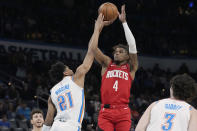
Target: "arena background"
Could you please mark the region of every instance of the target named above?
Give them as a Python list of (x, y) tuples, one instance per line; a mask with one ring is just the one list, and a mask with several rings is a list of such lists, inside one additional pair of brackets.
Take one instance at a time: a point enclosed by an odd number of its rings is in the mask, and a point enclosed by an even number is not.
[[(0, 131), (27, 131), (31, 129), (30, 121), (30, 113), (33, 108), (41, 108), (46, 114), (49, 91), (52, 86), (49, 80), (48, 71), (50, 67), (55, 61), (59, 60), (70, 66), (74, 70), (82, 61), (87, 50), (88, 43), (94, 28), (94, 22), (98, 15), (97, 9), (106, 0), (0, 0)], [(188, 73), (197, 81), (197, 46), (196, 42), (197, 26), (197, 1), (193, 0), (111, 0), (120, 10), (121, 4), (126, 4), (127, 21), (135, 37), (139, 56), (139, 66), (131, 91), (130, 105), (132, 112), (133, 130), (143, 112), (150, 103), (161, 98), (165, 98), (169, 96), (169, 80), (175, 74)], [(85, 131), (95, 131), (100, 101), (100, 73), (101, 67), (95, 62), (87, 75), (85, 83), (86, 107), (82, 130)], [(105, 27), (99, 40), (99, 46), (107, 55), (111, 56), (113, 45), (120, 43), (126, 44), (123, 28), (118, 18), (111, 26)], [(197, 98), (190, 103), (197, 108)], [(2, 123), (7, 123), (6, 126), (1, 126)]]

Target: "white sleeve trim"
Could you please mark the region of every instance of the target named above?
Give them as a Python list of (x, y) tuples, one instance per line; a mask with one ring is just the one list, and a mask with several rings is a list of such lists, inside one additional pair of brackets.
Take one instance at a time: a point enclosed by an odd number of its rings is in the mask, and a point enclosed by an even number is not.
[(137, 52), (136, 46), (136, 42), (134, 37), (130, 29), (129, 28), (128, 24), (125, 22), (123, 23), (122, 23), (124, 30), (126, 39), (129, 46), (129, 53), (131, 53), (136, 54)]

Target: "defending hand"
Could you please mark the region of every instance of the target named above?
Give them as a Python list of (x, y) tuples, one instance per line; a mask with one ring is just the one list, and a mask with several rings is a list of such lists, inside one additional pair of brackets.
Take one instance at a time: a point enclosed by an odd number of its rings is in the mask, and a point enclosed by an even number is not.
[(101, 32), (104, 26), (107, 26), (111, 24), (113, 22), (111, 21), (104, 21), (104, 15), (101, 13), (100, 13), (96, 21), (95, 22), (95, 26), (94, 30), (97, 31)]

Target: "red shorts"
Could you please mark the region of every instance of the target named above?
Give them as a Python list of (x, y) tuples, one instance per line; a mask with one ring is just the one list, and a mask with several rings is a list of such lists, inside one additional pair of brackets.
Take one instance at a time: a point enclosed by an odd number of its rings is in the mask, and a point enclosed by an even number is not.
[(115, 131), (130, 131), (131, 127), (131, 112), (129, 107), (127, 107), (129, 106), (125, 107), (115, 108), (117, 107), (111, 108), (104, 108), (102, 105), (100, 112), (99, 111), (98, 122), (98, 127), (97, 131), (114, 131), (115, 128)]

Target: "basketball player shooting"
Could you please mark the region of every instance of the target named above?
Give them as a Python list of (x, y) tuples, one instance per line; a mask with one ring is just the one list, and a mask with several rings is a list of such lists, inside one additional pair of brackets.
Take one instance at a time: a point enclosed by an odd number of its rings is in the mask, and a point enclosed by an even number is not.
[(178, 75), (173, 77), (170, 82), (170, 98), (160, 100), (152, 103), (146, 110), (139, 121), (135, 130), (136, 131), (196, 131), (197, 129), (197, 110), (195, 109), (187, 103), (188, 99), (189, 99), (195, 96), (195, 92), (196, 84), (194, 80), (189, 75), (185, 74), (181, 75)]
[[(125, 4), (121, 8), (121, 14), (119, 15), (119, 19), (122, 23), (124, 30), (128, 46), (121, 44), (114, 46), (114, 60), (107, 56), (102, 53), (98, 46), (98, 40), (93, 46), (93, 52), (96, 60), (102, 67), (101, 76), (102, 74), (101, 95), (101, 109), (99, 113), (98, 122), (98, 127), (97, 131), (114, 131), (114, 129), (117, 131), (129, 131), (131, 127), (131, 114), (130, 110), (128, 106), (130, 94), (131, 85), (138, 67), (137, 53), (135, 40), (133, 35), (128, 26), (126, 21)], [(103, 27), (104, 23), (103, 19), (100, 16), (95, 23), (99, 23), (97, 28), (101, 28), (97, 32), (97, 36), (98, 38)]]

